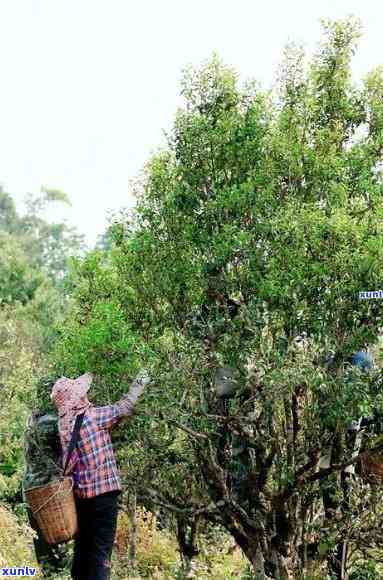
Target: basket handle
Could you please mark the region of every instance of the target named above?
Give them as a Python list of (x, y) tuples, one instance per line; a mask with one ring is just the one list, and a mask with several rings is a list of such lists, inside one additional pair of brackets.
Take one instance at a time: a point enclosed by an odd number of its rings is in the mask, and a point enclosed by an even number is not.
[[(63, 484), (65, 480), (63, 480), (65, 479), (61, 480), (57, 490), (41, 505), (38, 508), (38, 509), (32, 512), (34, 516), (44, 507), (61, 491), (62, 485)], [(67, 494), (65, 495), (69, 495), (72, 491), (74, 482), (73, 483), (73, 478), (71, 478), (71, 487)]]

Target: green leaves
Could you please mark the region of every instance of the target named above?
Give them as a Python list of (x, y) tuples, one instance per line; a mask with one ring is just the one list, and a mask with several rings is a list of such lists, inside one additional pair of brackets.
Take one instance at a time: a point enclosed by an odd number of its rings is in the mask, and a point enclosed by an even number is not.
[(113, 302), (101, 302), (96, 304), (89, 317), (86, 325), (78, 324), (74, 319), (72, 325), (67, 324), (61, 331), (61, 340), (57, 348), (55, 358), (60, 361), (60, 367), (71, 375), (77, 375), (90, 370), (96, 374), (115, 378), (125, 374), (132, 375), (139, 370), (141, 352), (139, 339), (129, 327), (119, 306)]
[[(312, 475), (338, 435), (337, 462), (351, 450), (341, 448), (345, 433), (352, 420), (371, 413), (381, 404), (371, 377), (346, 369), (350, 354), (376, 341), (382, 321), (381, 305), (358, 301), (359, 290), (379, 289), (383, 251), (382, 171), (378, 163), (382, 152), (381, 120), (382, 74), (372, 73), (362, 89), (352, 85), (350, 63), (359, 32), (357, 22), (326, 23), (324, 41), (308, 67), (301, 50), (288, 49), (277, 96), (241, 88), (236, 73), (215, 58), (200, 69), (188, 69), (183, 75), (184, 108), (178, 112), (166, 148), (147, 162), (135, 210), (111, 229), (112, 244), (103, 252), (92, 252), (83, 260), (75, 261), (68, 283), (73, 303), (54, 356), (57, 367), (70, 376), (90, 369), (97, 374), (96, 389), (100, 401), (116, 400), (140, 366), (149, 367), (155, 381), (140, 403), (142, 412), (122, 434), (129, 443), (121, 452), (129, 464), (127, 479), (133, 487), (155, 483), (182, 506), (192, 498), (223, 499), (222, 506), (230, 504), (225, 494), (233, 494), (249, 519), (263, 517), (258, 507), (265, 502), (265, 527), (278, 520), (272, 512), (275, 498), (293, 523), (305, 500), (305, 514), (316, 512), (321, 491)], [(228, 400), (218, 396), (213, 382), (217, 369), (235, 369), (238, 385)], [(222, 507), (231, 529), (250, 529), (245, 519)], [(336, 544), (336, 537), (322, 538), (319, 555), (326, 556)], [(241, 440), (236, 460), (232, 460), (234, 436)], [(324, 362), (331, 351), (336, 355), (333, 368)], [(245, 490), (233, 489), (239, 473)], [(340, 497), (334, 477), (334, 496)]]
[(35, 293), (37, 289), (43, 282), (43, 276), (41, 272), (33, 270), (28, 262), (28, 258), (19, 239), (15, 236), (0, 232), (0, 304), (12, 304), (18, 302), (24, 304), (33, 299)]

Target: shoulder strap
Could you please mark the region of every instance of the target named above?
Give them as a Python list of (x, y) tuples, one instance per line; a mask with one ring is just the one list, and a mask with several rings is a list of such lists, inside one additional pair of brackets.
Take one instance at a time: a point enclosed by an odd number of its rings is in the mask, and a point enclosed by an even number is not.
[(72, 433), (71, 438), (69, 445), (68, 450), (66, 461), (63, 474), (65, 476), (66, 471), (72, 454), (78, 442), (79, 438), (80, 429), (84, 418), (85, 412), (84, 413), (77, 415)]

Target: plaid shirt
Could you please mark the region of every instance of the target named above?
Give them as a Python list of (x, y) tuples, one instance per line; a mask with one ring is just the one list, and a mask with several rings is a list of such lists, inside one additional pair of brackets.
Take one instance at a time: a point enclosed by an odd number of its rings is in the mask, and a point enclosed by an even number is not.
[[(85, 413), (80, 432), (79, 441), (69, 462), (66, 474), (73, 474), (75, 482), (74, 489), (75, 495), (81, 498), (91, 498), (107, 492), (122, 489), (119, 472), (114, 455), (111, 438), (110, 431), (123, 418), (132, 415), (134, 406), (145, 387), (145, 384), (135, 381), (127, 394), (118, 403), (100, 407), (90, 407)], [(63, 466), (65, 464), (67, 453), (65, 453), (63, 459)]]

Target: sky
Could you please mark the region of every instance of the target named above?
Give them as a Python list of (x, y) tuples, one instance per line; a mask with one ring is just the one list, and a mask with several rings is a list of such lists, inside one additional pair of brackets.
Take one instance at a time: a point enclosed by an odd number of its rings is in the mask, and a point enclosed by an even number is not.
[(235, 67), (243, 79), (254, 78), (265, 88), (271, 87), (286, 43), (292, 40), (302, 43), (310, 55), (320, 37), (320, 18), (339, 18), (352, 14), (361, 18), (364, 33), (353, 66), (355, 78), (360, 78), (375, 66), (383, 64), (381, 23), (383, 15), (383, 4), (377, 0), (265, 0), (100, 0), (0, 0), (0, 184), (20, 203), (26, 193), (38, 193), (42, 186), (61, 189), (70, 195), (72, 207), (52, 210), (51, 219), (65, 219), (79, 228), (91, 246), (105, 228), (109, 211), (134, 205), (130, 184), (153, 152), (164, 143), (164, 131), (171, 128), (175, 112), (182, 103), (179, 94), (182, 68), (189, 64), (198, 65), (217, 52), (226, 63)]

